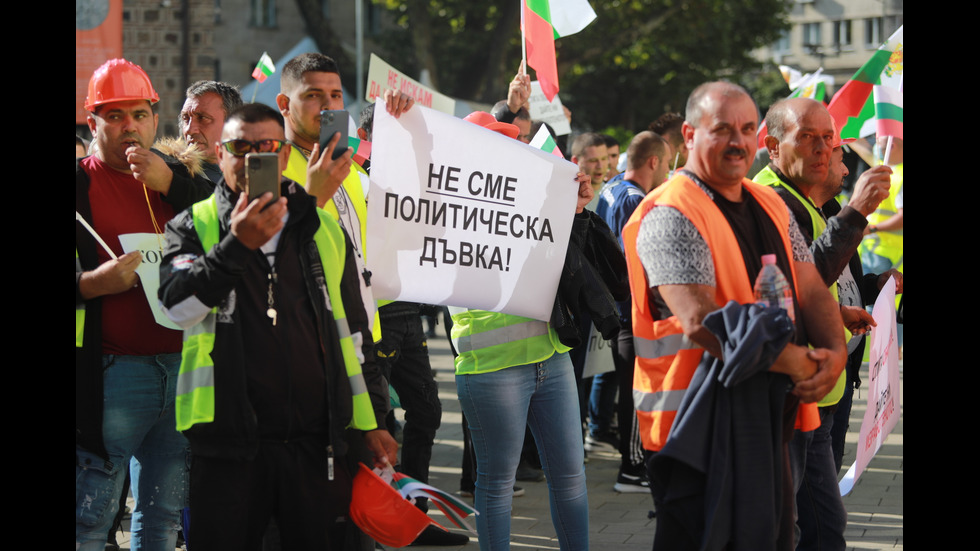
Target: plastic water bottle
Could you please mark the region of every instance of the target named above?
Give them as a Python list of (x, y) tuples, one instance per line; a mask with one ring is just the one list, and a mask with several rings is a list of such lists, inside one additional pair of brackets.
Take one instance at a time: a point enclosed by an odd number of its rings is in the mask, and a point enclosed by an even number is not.
[(756, 303), (765, 306), (774, 306), (782, 308), (786, 311), (791, 320), (795, 323), (795, 314), (793, 303), (792, 291), (785, 276), (776, 264), (776, 255), (772, 254), (762, 255), (762, 268), (758, 275), (754, 285), (754, 294)]

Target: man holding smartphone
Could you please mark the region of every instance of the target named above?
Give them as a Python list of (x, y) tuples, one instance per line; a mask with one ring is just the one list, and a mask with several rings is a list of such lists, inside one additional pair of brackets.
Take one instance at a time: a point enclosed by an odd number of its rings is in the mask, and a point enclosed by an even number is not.
[(190, 540), (199, 548), (247, 548), (259, 545), (270, 519), (275, 516), (285, 548), (344, 549), (351, 485), (345, 427), (372, 452), (376, 466), (396, 461), (397, 444), (382, 427), (388, 408), (387, 383), (373, 362), (371, 330), (361, 302), (352, 248), (338, 224), (315, 206), (316, 201), (294, 182), (283, 180), (278, 201), (268, 192), (249, 202), (245, 188), (245, 156), (250, 153), (277, 153), (281, 171), (290, 156), (281, 114), (262, 104), (249, 104), (229, 116), (216, 151), (224, 178), (212, 196), (180, 214), (167, 228), (167, 245), (161, 267), (160, 299), (169, 317), (186, 330), (177, 401), (177, 424), (190, 441), (194, 467), (189, 488), (193, 502)]
[[(276, 99), (280, 112), (285, 120), (285, 131), (288, 142), (293, 146), (284, 175), (304, 186), (309, 194), (315, 196), (318, 205), (339, 221), (354, 242), (355, 252), (363, 257), (363, 245), (366, 239), (366, 194), (367, 174), (351, 161), (353, 152), (348, 151), (336, 159), (332, 158), (334, 149), (347, 147), (347, 143), (339, 143), (340, 135), (333, 136), (321, 152), (320, 143), (321, 110), (339, 111), (345, 108), (339, 68), (333, 58), (317, 53), (304, 53), (287, 62), (282, 71), (281, 92)], [(414, 105), (414, 100), (406, 94), (387, 90), (384, 97), (388, 111), (397, 117)]]

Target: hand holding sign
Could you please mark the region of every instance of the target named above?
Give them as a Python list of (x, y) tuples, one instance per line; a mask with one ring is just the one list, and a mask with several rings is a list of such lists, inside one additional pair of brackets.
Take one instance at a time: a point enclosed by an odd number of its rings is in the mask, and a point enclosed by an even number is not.
[(576, 208), (576, 214), (581, 213), (589, 202), (591, 202), (594, 197), (594, 191), (591, 185), (591, 178), (586, 174), (582, 172), (578, 172), (576, 176), (576, 181), (579, 186)]
[(136, 284), (138, 279), (136, 269), (142, 261), (142, 254), (138, 251), (133, 251), (122, 256), (107, 261), (94, 270), (84, 273), (79, 283), (79, 288), (83, 298), (89, 299), (101, 296), (121, 293), (133, 288)]
[(414, 99), (403, 92), (399, 92), (389, 89), (384, 92), (384, 103), (388, 113), (395, 117), (396, 119), (409, 110), (414, 104)]

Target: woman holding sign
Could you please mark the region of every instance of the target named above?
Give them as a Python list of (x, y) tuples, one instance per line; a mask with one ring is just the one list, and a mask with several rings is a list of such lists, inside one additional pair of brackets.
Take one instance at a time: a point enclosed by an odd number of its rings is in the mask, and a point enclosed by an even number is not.
[[(588, 508), (584, 468), (584, 455), (576, 386), (572, 365), (567, 353), (570, 348), (562, 344), (550, 323), (512, 315), (478, 310), (453, 309), (452, 340), (458, 354), (455, 362), (456, 380), (460, 402), (471, 432), (477, 463), (475, 507), (480, 513), (476, 518), (481, 551), (509, 549), (511, 508), (515, 478), (526, 426), (530, 425), (548, 481), (553, 522), (562, 550), (583, 550), (588, 548)], [(467, 116), (466, 120), (516, 139), (520, 130), (514, 125), (498, 122), (490, 114), (477, 112)], [(577, 212), (581, 213), (593, 194), (588, 177), (580, 172)]]

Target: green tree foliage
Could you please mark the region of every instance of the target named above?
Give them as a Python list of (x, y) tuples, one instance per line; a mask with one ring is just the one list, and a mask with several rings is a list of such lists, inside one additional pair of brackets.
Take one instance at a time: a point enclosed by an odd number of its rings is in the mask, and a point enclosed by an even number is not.
[[(760, 65), (749, 56), (753, 49), (771, 43), (787, 28), (788, 0), (592, 0), (598, 19), (582, 32), (556, 41), (562, 102), (572, 110), (575, 126), (594, 128), (617, 126), (640, 130), (666, 110), (683, 111), (685, 99), (693, 87), (708, 80), (724, 78), (741, 83), (745, 75)], [(392, 10), (402, 31), (388, 34), (385, 54), (392, 63), (410, 72), (428, 67), (439, 90), (453, 96), (489, 102), (504, 98), (508, 84), (520, 63), (519, 0), (373, 0)]]

